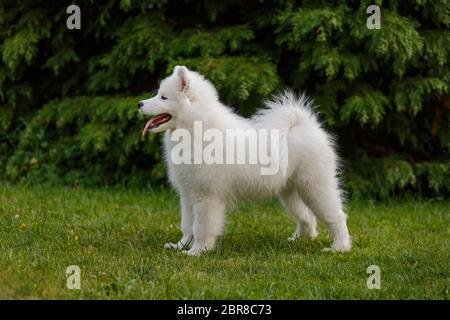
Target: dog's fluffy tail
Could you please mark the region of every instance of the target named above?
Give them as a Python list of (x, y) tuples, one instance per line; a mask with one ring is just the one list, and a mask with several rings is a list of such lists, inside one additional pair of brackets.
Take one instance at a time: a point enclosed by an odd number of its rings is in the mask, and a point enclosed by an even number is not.
[(307, 98), (305, 94), (295, 95), (292, 91), (288, 90), (280, 94), (273, 96), (271, 100), (265, 102), (267, 108), (260, 110), (253, 119), (256, 123), (273, 128), (278, 128), (289, 129), (298, 125), (312, 125), (315, 127), (320, 127), (320, 124), (315, 113), (313, 103), (311, 99)]
[[(279, 143), (280, 149), (280, 163), (279, 167), (282, 176), (286, 176), (288, 167), (289, 156), (288, 155), (288, 141), (291, 129), (300, 126), (311, 132), (323, 132), (315, 114), (312, 100), (308, 99), (304, 94), (297, 96), (291, 91), (284, 91), (283, 93), (276, 95), (270, 100), (266, 102), (266, 108), (259, 111), (253, 118), (253, 122), (256, 127), (267, 129), (280, 129)], [(330, 141), (324, 132), (324, 141)]]

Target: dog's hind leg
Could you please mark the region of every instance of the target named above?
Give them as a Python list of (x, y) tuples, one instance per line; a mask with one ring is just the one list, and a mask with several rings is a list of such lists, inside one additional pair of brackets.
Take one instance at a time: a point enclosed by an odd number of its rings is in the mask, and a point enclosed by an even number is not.
[(180, 199), (181, 211), (181, 223), (180, 228), (183, 234), (182, 239), (175, 243), (170, 242), (165, 244), (164, 247), (168, 249), (172, 249), (181, 250), (189, 249), (193, 241), (193, 208), (192, 199), (185, 193), (181, 193)]
[(186, 252), (190, 255), (198, 255), (205, 251), (215, 249), (217, 238), (222, 234), (225, 220), (225, 203), (221, 200), (215, 197), (208, 197), (204, 196), (195, 201), (193, 206), (194, 218), (193, 230), (194, 238), (194, 242), (191, 249)]
[(338, 184), (334, 177), (329, 179), (321, 177), (310, 181), (304, 180), (299, 189), (301, 195), (306, 204), (316, 216), (327, 228), (330, 232), (333, 238), (333, 244), (331, 248), (326, 250), (337, 251), (350, 251), (352, 244), (346, 222), (347, 218), (342, 209), (342, 201), (340, 196), (340, 192), (337, 186)]
[(281, 201), (286, 210), (294, 217), (297, 223), (296, 229), (292, 236), (288, 239), (292, 242), (300, 237), (315, 238), (318, 234), (316, 229), (316, 225), (317, 225), (315, 216), (311, 213), (310, 209), (304, 203), (296, 189), (292, 186), (285, 188), (279, 195)]

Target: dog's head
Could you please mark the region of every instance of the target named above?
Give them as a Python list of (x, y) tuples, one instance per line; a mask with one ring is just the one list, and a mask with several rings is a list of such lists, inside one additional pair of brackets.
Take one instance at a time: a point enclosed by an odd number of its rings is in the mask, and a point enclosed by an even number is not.
[(144, 137), (148, 131), (155, 133), (178, 128), (181, 122), (185, 122), (190, 118), (194, 118), (191, 114), (204, 112), (200, 110), (217, 101), (217, 92), (210, 82), (196, 72), (188, 70), (185, 66), (176, 66), (172, 74), (161, 82), (160, 86), (156, 95), (149, 99), (139, 101), (138, 106), (140, 112), (154, 117), (146, 123), (143, 133)]

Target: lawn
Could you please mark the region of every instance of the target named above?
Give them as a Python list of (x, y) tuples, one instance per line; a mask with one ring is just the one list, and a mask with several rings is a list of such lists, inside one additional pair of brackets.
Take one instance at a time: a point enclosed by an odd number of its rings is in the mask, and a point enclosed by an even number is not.
[[(450, 202), (442, 200), (407, 200), (384, 203), (353, 201), (348, 202), (349, 228), (354, 240), (354, 249), (349, 253), (322, 253), (322, 248), (330, 245), (330, 238), (323, 228), (316, 240), (291, 242), (286, 240), (294, 228), (294, 224), (276, 201), (246, 203), (229, 214), (226, 233), (217, 250), (199, 257), (193, 257), (162, 248), (165, 242), (178, 240), (180, 236), (178, 228), (179, 219), (177, 198), (174, 193), (167, 191), (145, 191), (118, 189), (80, 189), (37, 186), (32, 187), (4, 184), (0, 188), (0, 298), (7, 299), (210, 299), (392, 299), (449, 299), (450, 273)], [(69, 290), (66, 286), (66, 267), (77, 264), (81, 270), (81, 290)], [(378, 265), (381, 270), (381, 290), (369, 290), (366, 285), (369, 265)]]

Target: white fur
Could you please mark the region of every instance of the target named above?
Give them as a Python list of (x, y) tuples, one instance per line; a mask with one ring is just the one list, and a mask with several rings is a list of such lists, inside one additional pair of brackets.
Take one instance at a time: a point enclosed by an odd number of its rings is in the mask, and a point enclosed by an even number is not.
[[(321, 127), (312, 109), (311, 102), (304, 96), (297, 98), (290, 91), (276, 97), (273, 101), (267, 102), (267, 109), (261, 110), (253, 119), (246, 119), (241, 117), (219, 101), (217, 92), (211, 83), (198, 73), (189, 70), (183, 66), (176, 66), (172, 75), (162, 81), (157, 96), (142, 102), (141, 112), (150, 115), (169, 113), (173, 119), (150, 132), (165, 131), (164, 145), (170, 182), (179, 193), (181, 204), (181, 223), (182, 239), (176, 243), (167, 243), (164, 247), (186, 250), (191, 256), (215, 248), (217, 239), (223, 232), (225, 220), (225, 210), (238, 201), (251, 197), (270, 197), (278, 194), (285, 208), (297, 220), (297, 228), (290, 241), (301, 237), (317, 237), (316, 218), (326, 226), (333, 238), (332, 251), (348, 251), (352, 248), (342, 204), (342, 194), (337, 176), (337, 157), (335, 153), (332, 139)], [(283, 138), (287, 144), (287, 150), (282, 149), (280, 163), (286, 167), (273, 176), (262, 176), (256, 165), (227, 165), (187, 164), (175, 165), (168, 156), (174, 144), (170, 138), (174, 131), (179, 128), (192, 130), (195, 120), (202, 121), (204, 129), (214, 128), (224, 131), (231, 128), (276, 128), (284, 132)], [(162, 100), (160, 96), (165, 96), (167, 100)]]

